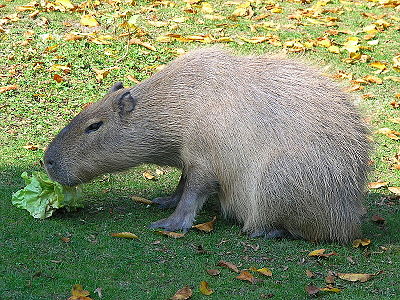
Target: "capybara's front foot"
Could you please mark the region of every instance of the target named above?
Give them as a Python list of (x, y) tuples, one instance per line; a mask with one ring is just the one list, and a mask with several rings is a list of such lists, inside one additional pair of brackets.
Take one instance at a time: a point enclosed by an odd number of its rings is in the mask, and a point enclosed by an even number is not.
[(170, 217), (163, 219), (160, 220), (155, 222), (150, 225), (150, 228), (160, 228), (164, 229), (168, 231), (176, 231), (181, 230), (186, 233), (192, 226), (194, 220), (191, 218), (171, 215)]
[(175, 208), (177, 205), (179, 201), (179, 197), (172, 195), (173, 196), (165, 197), (159, 197), (152, 200), (152, 202), (158, 204), (158, 207), (164, 209), (171, 208)]

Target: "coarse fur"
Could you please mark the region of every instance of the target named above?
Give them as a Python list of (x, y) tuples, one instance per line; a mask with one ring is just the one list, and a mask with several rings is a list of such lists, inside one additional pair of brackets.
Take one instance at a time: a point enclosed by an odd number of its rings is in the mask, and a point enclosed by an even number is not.
[(168, 198), (158, 198), (154, 201), (165, 207), (178, 207), (169, 218), (156, 222), (152, 226), (175, 230), (190, 228), (198, 211), (211, 193), (218, 193), (224, 216), (233, 217), (243, 224), (243, 230), (252, 235), (279, 236), (289, 232), (292, 236), (314, 241), (330, 241), (345, 243), (359, 236), (368, 159), (369, 145), (367, 141), (367, 130), (349, 96), (334, 83), (314, 69), (293, 60), (264, 56), (236, 56), (217, 48), (203, 48), (189, 53), (173, 61), (158, 73), (132, 88), (123, 88), (121, 84), (116, 84), (104, 99), (90, 106), (71, 121), (51, 143), (45, 155), (45, 165), (50, 177), (64, 184), (75, 185), (87, 181), (101, 174), (127, 169), (146, 162), (182, 168), (182, 177), (175, 194)]

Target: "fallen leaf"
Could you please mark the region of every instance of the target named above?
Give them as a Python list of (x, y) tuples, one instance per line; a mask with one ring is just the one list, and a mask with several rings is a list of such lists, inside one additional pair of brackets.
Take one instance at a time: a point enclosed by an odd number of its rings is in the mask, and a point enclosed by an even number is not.
[(368, 188), (371, 189), (376, 189), (386, 186), (389, 182), (378, 181), (376, 182), (372, 182), (368, 183)]
[(95, 27), (99, 26), (99, 24), (95, 18), (94, 16), (90, 15), (82, 15), (80, 21), (80, 23), (84, 26), (91, 27)]
[(132, 196), (131, 199), (136, 202), (147, 204), (154, 204), (154, 202), (152, 202), (152, 201), (142, 197), (136, 196)]
[(158, 230), (160, 231), (155, 231), (158, 233), (162, 235), (163, 235), (174, 238), (181, 238), (185, 236), (185, 234), (179, 233), (168, 231)]
[(237, 273), (239, 273), (239, 270), (236, 265), (233, 264), (229, 262), (221, 260), (222, 261), (219, 261), (217, 265), (220, 266), (228, 268), (233, 271)]
[(257, 272), (269, 277), (273, 276), (272, 275), (272, 271), (269, 269), (264, 267), (264, 268), (257, 269), (255, 268), (250, 268), (251, 271)]
[(400, 187), (388, 187), (388, 190), (397, 195), (400, 195)]
[(96, 73), (96, 77), (97, 81), (101, 82), (110, 72), (110, 69), (102, 69), (92, 68), (95, 73)]
[(73, 9), (74, 7), (74, 5), (68, 0), (56, 0), (55, 3), (60, 4), (64, 7), (68, 9)]
[(367, 239), (357, 239), (352, 242), (354, 248), (359, 248), (361, 246), (368, 246), (371, 242), (371, 240)]
[(325, 282), (328, 284), (333, 284), (335, 280), (335, 276), (333, 275), (329, 275), (325, 277)]
[(142, 174), (145, 179), (151, 180), (155, 180), (157, 179), (156, 176), (155, 176), (151, 173), (148, 171), (144, 171), (146, 172), (142, 172), (144, 173)]
[(95, 293), (97, 293), (99, 298), (102, 298), (102, 288), (99, 287), (95, 289), (94, 292)]
[(220, 274), (220, 270), (216, 269), (207, 269), (206, 271), (209, 275), (214, 276), (216, 276)]
[(387, 69), (387, 68), (386, 64), (383, 63), (379, 61), (376, 61), (369, 64), (369, 65), (382, 71), (386, 69)]
[(63, 82), (64, 81), (63, 77), (57, 74), (55, 74), (54, 73), (53, 78), (57, 83)]
[(82, 285), (78, 284), (75, 284), (72, 289), (71, 294), (72, 292), (72, 296), (67, 299), (70, 300), (92, 300), (92, 298), (88, 297), (90, 294), (88, 291), (84, 290), (83, 289)]
[(141, 82), (134, 76), (132, 75), (127, 75), (126, 78), (131, 81), (137, 84)]
[(208, 283), (206, 281), (202, 281), (200, 282), (200, 286), (199, 288), (200, 292), (204, 295), (210, 295), (214, 292), (213, 290), (209, 288)]
[(308, 256), (313, 257), (321, 257), (326, 258), (333, 255), (337, 255), (337, 253), (335, 252), (333, 252), (325, 254), (326, 249), (320, 249), (312, 251), (308, 254)]
[(130, 232), (121, 232), (117, 233), (111, 233), (111, 236), (114, 237), (126, 238), (133, 239), (137, 239), (138, 237), (138, 236)]
[(243, 271), (237, 276), (235, 277), (240, 280), (247, 281), (251, 282), (253, 284), (257, 282), (257, 280), (252, 274), (247, 271)]
[(201, 231), (207, 232), (211, 232), (214, 228), (214, 225), (217, 219), (215, 215), (212, 220), (208, 222), (200, 224), (198, 224), (191, 227), (194, 228), (195, 228)]
[(378, 224), (380, 224), (380, 225), (385, 223), (385, 219), (382, 217), (378, 215), (373, 215), (371, 218), (372, 221)]
[(170, 299), (171, 300), (184, 300), (189, 299), (192, 295), (193, 293), (190, 287), (189, 286), (185, 286), (185, 287), (177, 291)]
[(361, 282), (365, 282), (372, 278), (373, 277), (381, 273), (382, 272), (378, 272), (374, 274), (370, 274), (352, 273), (337, 273), (337, 275), (340, 279), (353, 282), (359, 281)]
[(68, 237), (61, 237), (61, 240), (66, 243), (69, 243), (70, 242), (70, 238)]
[(312, 285), (308, 285), (310, 286), (306, 286), (305, 291), (306, 289), (307, 294), (310, 296), (317, 295), (320, 290), (321, 289), (317, 287)]
[(315, 274), (310, 270), (306, 270), (305, 273), (306, 271), (306, 275), (308, 278), (312, 278), (315, 277)]
[(23, 146), (23, 148), (26, 148), (24, 149), (34, 151), (39, 149), (40, 147), (40, 146), (32, 144), (33, 143), (28, 143), (28, 144)]
[(154, 51), (158, 50), (156, 48), (149, 43), (148, 42), (144, 42), (137, 38), (133, 38), (129, 40), (129, 44), (131, 45), (134, 44), (142, 46), (150, 50)]
[(0, 93), (3, 93), (11, 90), (15, 90), (18, 89), (18, 86), (14, 84), (15, 85), (11, 85), (0, 87)]
[(327, 287), (323, 288), (320, 288), (320, 291), (330, 292), (337, 293), (341, 292), (341, 289), (334, 287)]
[(380, 78), (376, 76), (372, 75), (368, 75), (362, 78), (367, 82), (371, 83), (382, 84), (383, 82), (384, 81)]

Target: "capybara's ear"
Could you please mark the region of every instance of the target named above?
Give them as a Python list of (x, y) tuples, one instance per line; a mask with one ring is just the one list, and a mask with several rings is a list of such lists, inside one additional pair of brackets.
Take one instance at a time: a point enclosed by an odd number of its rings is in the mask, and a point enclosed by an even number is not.
[(135, 98), (131, 95), (129, 89), (125, 92), (120, 93), (115, 100), (118, 106), (119, 114), (122, 118), (128, 114), (134, 110), (137, 102)]
[(122, 82), (118, 82), (116, 83), (110, 88), (109, 93), (111, 93), (121, 89), (125, 87), (123, 86)]

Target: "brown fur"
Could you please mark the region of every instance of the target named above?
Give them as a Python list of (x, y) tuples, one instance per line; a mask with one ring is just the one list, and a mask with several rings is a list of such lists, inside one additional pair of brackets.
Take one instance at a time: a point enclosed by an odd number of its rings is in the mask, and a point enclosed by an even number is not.
[[(215, 48), (194, 51), (172, 62), (163, 70), (133, 88), (126, 89), (116, 85), (110, 93), (78, 115), (52, 142), (45, 155), (45, 165), (51, 177), (64, 184), (75, 185), (104, 173), (122, 170), (144, 163), (174, 166), (183, 169), (182, 177), (175, 194), (168, 198), (158, 198), (154, 201), (166, 207), (178, 206), (169, 218), (156, 222), (152, 226), (173, 230), (190, 228), (198, 211), (211, 193), (218, 193), (224, 215), (233, 217), (243, 224), (243, 230), (253, 235), (280, 236), (283, 231), (308, 240), (346, 242), (358, 237), (367, 171), (368, 150), (367, 131), (347, 94), (315, 70), (292, 60), (267, 57), (239, 57)], [(101, 120), (105, 123), (97, 130), (86, 134), (85, 128)]]

